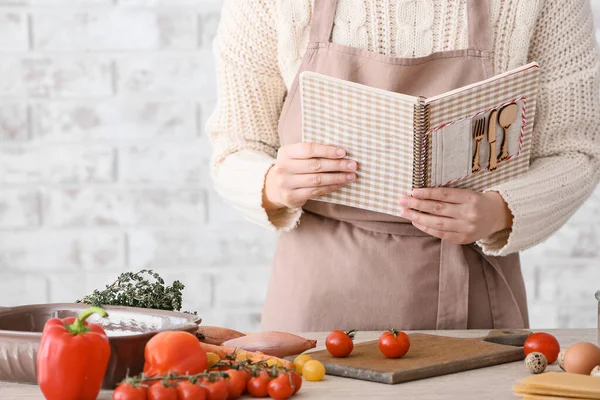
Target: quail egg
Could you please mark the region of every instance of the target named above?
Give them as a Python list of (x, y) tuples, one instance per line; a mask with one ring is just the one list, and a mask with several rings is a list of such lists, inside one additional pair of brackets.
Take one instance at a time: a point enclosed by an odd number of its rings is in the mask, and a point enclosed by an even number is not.
[(542, 353), (538, 352), (533, 352), (528, 355), (525, 359), (525, 364), (529, 371), (534, 374), (539, 374), (545, 371), (548, 364), (547, 359)]
[(565, 350), (561, 350), (563, 351), (560, 351), (557, 358), (557, 362), (560, 368), (564, 371), (565, 369), (564, 364), (564, 360)]

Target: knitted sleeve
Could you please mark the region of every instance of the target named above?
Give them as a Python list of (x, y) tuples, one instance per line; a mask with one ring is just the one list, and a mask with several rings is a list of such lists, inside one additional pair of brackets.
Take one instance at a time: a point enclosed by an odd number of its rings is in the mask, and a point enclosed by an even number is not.
[(533, 36), (528, 58), (539, 62), (541, 70), (531, 164), (530, 169), (524, 176), (489, 189), (499, 192), (506, 202), (513, 215), (512, 228), (477, 242), (486, 254), (501, 256), (526, 249), (542, 242), (564, 225), (569, 218), (593, 192), (600, 178), (600, 66), (589, 0), (545, 0)]
[(286, 209), (268, 213), (263, 209), (262, 198), (265, 176), (273, 164), (279, 147), (277, 126), (286, 91), (286, 87), (277, 65), (277, 36), (276, 23), (277, 13), (275, 0), (226, 0), (223, 6), (220, 23), (213, 45), (216, 62), (218, 99), (216, 108), (207, 121), (206, 127), (212, 147), (211, 176), (217, 193), (247, 219), (266, 227), (274, 229), (286, 229), (295, 226), (301, 214), (301, 209)]

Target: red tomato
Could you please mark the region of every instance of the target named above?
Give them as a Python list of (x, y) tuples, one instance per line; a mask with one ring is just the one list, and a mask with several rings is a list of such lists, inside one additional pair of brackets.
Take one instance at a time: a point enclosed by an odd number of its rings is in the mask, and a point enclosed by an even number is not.
[(262, 371), (259, 375), (255, 377), (251, 377), (247, 385), (247, 389), (250, 395), (254, 397), (268, 397), (268, 385), (271, 379), (266, 371)]
[(352, 352), (353, 348), (353, 343), (354, 335), (357, 331), (353, 330), (346, 332), (339, 330), (334, 330), (327, 336), (326, 341), (326, 347), (328, 351), (332, 356), (337, 357), (346, 357)]
[(300, 389), (302, 385), (302, 378), (296, 371), (292, 371), (288, 373), (291, 376), (294, 390), (293, 394), (297, 393)]
[(403, 332), (399, 331), (395, 329), (391, 329), (382, 334), (379, 339), (378, 344), (380, 350), (386, 357), (391, 358), (399, 358), (405, 355), (408, 351), (410, 347), (410, 341), (408, 336)]
[(228, 399), (237, 399), (245, 392), (248, 376), (247, 372), (231, 369), (225, 372), (230, 376), (227, 379)]
[(194, 384), (188, 381), (181, 381), (176, 387), (177, 392), (179, 400), (206, 400), (208, 396), (208, 392), (207, 389), (197, 384)]
[(524, 350), (525, 356), (533, 352), (539, 352), (545, 355), (549, 365), (555, 362), (557, 358), (560, 351), (560, 347), (559, 343), (555, 337), (547, 333), (539, 332), (531, 335), (527, 338), (524, 344)]
[(290, 381), (290, 377), (288, 374), (284, 373), (273, 379), (269, 382), (267, 390), (270, 397), (277, 400), (282, 400), (287, 399), (293, 395), (294, 389)]
[(166, 386), (161, 382), (154, 384), (148, 389), (148, 400), (178, 400), (178, 395), (177, 391), (174, 387), (170, 386)]
[(226, 381), (224, 378), (220, 378), (212, 382), (208, 380), (203, 380), (202, 385), (207, 389), (208, 395), (207, 400), (226, 400), (228, 395), (228, 386)]
[(251, 372), (249, 370), (245, 369), (237, 369), (242, 372), (243, 372), (245, 381), (246, 385), (247, 383), (251, 377)]
[(113, 391), (113, 400), (147, 400), (147, 387), (143, 386), (132, 386), (128, 383), (122, 383)]

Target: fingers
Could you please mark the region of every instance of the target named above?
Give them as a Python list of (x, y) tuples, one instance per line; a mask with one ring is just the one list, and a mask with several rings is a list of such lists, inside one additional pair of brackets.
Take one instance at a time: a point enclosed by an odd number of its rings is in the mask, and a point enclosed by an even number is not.
[(277, 161), (269, 171), (265, 185), (265, 192), (269, 201), (289, 207), (298, 207), (303, 205), (310, 199), (324, 195), (356, 180), (356, 171), (358, 167), (355, 161), (345, 159), (346, 151), (337, 147), (312, 143), (300, 143), (281, 147), (278, 152)]
[(422, 189), (414, 189), (412, 193), (412, 197), (424, 200), (433, 200), (459, 204), (474, 202), (478, 194), (470, 190), (450, 188), (424, 188)]
[(324, 158), (331, 159), (341, 159), (345, 157), (347, 151), (334, 146), (325, 145), (314, 143), (297, 143), (297, 144), (281, 147), (279, 156), (286, 158), (297, 159)]
[(320, 158), (316, 158), (312, 159), (291, 159), (285, 164), (286, 172), (294, 174), (302, 174), (326, 172), (352, 172), (357, 170), (357, 164), (355, 161), (343, 159), (341, 160), (335, 160)]
[(464, 231), (461, 221), (456, 219), (426, 214), (410, 209), (404, 209), (401, 215), (405, 218), (416, 224), (430, 228), (434, 230), (448, 232), (458, 233)]
[(342, 183), (337, 185), (330, 185), (312, 188), (303, 188), (294, 190), (294, 195), (296, 195), (300, 198), (306, 200), (322, 196), (338, 189), (344, 186)]
[(403, 196), (400, 200), (400, 204), (404, 207), (435, 215), (456, 218), (461, 217), (462, 211), (462, 205), (440, 201), (426, 200), (421, 200), (413, 197)]
[(469, 244), (474, 242), (474, 240), (471, 240), (469, 236), (465, 234), (455, 232), (451, 232), (439, 230), (414, 222), (413, 221), (413, 225), (418, 229), (432, 236), (458, 244), (464, 245), (465, 244)]
[(357, 176), (353, 173), (320, 173), (316, 174), (303, 174), (287, 175), (285, 182), (282, 182), (282, 187), (290, 189), (309, 188), (315, 188), (334, 185), (344, 185), (354, 181)]
[(290, 190), (284, 190), (282, 193), (282, 200), (285, 205), (292, 208), (297, 207), (303, 206), (309, 199), (321, 196), (338, 189), (345, 185), (328, 185), (326, 186), (307, 188), (302, 188)]

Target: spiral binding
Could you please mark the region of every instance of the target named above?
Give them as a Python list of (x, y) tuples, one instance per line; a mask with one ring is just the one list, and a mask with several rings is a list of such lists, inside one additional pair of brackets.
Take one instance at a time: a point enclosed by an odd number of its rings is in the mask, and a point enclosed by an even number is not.
[(419, 103), (414, 105), (414, 144), (413, 175), (412, 184), (413, 188), (421, 188), (426, 186), (427, 174), (427, 163), (429, 146), (429, 142), (427, 133), (429, 130), (429, 105), (423, 104), (422, 102), (423, 98), (419, 98)]

